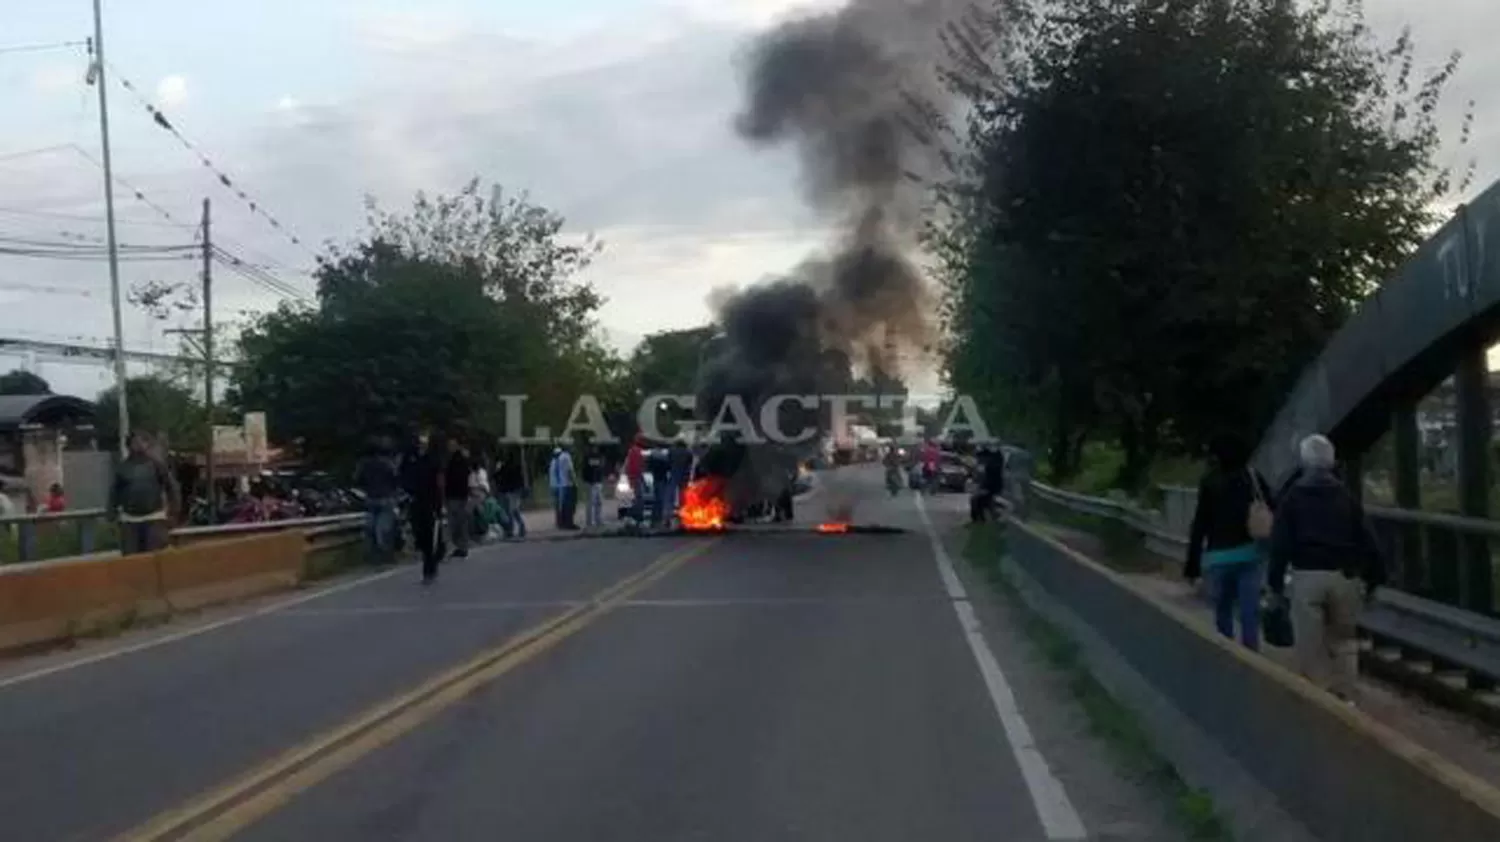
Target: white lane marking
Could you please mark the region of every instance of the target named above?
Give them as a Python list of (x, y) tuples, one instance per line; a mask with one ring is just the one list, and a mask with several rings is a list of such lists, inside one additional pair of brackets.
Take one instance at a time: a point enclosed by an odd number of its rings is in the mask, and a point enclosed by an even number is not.
[(918, 513), (929, 539), (939, 571), (959, 622), (987, 689), (1048, 839), (1057, 842), (1087, 839), (1087, 833), (1061, 782), (1053, 774), (1020, 710), (1010, 686), (998, 662), (984, 637), (983, 630), (949, 557), (926, 511), (922, 498), (919, 494), (915, 499)]
[(147, 640), (0, 679), (0, 689), (6, 688), (62, 672), (187, 639), (296, 606), (409, 571), (404, 565), (392, 569), (299, 595), (244, 613)]

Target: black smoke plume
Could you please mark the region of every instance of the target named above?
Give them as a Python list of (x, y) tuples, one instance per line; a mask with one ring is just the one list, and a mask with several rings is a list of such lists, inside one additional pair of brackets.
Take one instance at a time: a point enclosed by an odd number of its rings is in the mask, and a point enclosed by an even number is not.
[[(924, 187), (942, 153), (931, 144), (931, 115), (946, 111), (947, 93), (938, 76), (943, 26), (964, 6), (957, 0), (853, 0), (838, 11), (786, 20), (753, 43), (746, 69), (746, 104), (735, 125), (742, 138), (758, 146), (792, 144), (800, 154), (803, 181), (810, 206), (838, 228), (828, 253), (810, 258), (785, 277), (747, 289), (722, 301), (717, 316), (724, 338), (700, 374), (699, 407), (705, 417), (714, 418), (725, 396), (739, 395), (755, 417), (770, 395), (837, 392), (847, 385), (849, 362), (895, 374), (901, 368), (889, 352), (924, 348), (930, 343), (931, 292), (909, 254), (914, 250), (926, 194)], [(774, 494), (803, 452), (783, 447), (748, 447), (730, 489), (740, 503)]]

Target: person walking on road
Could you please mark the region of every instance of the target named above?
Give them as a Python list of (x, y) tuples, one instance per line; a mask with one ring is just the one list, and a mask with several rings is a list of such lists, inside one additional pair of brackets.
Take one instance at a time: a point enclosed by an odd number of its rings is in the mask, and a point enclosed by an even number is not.
[(1357, 617), (1364, 604), (1385, 580), (1385, 564), (1361, 505), (1335, 473), (1336, 453), (1333, 444), (1323, 435), (1311, 435), (1298, 446), (1302, 475), (1288, 488), (1277, 510), (1271, 540), (1269, 586), (1276, 598), (1285, 599), (1286, 572), (1290, 569), (1292, 582), (1291, 613), (1295, 635), (1294, 650), (1298, 670), (1310, 680), (1351, 704), (1355, 703), (1358, 662)]
[(471, 481), (473, 469), (467, 450), (458, 438), (449, 439), (443, 481), (444, 511), (448, 528), (448, 538), (452, 545), (451, 558), (467, 558), (472, 527), (471, 516)]
[(1249, 649), (1258, 650), (1260, 643), (1260, 597), (1262, 585), (1262, 542), (1269, 538), (1269, 485), (1249, 463), (1250, 450), (1237, 436), (1222, 433), (1210, 444), (1214, 462), (1200, 482), (1183, 575), (1192, 583), (1205, 575), (1211, 589), (1216, 628), (1223, 636), (1234, 639), (1236, 606), (1239, 614), (1240, 640)]
[(517, 450), (503, 457), (496, 469), (495, 485), (502, 513), (502, 528), (506, 538), (524, 539), (526, 535), (526, 525), (522, 510), (522, 500), (525, 495), (526, 481), (525, 474), (521, 461), (521, 452)]
[(394, 562), (396, 532), (399, 528), (397, 521), (397, 500), (400, 490), (399, 471), (390, 438), (382, 436), (372, 441), (368, 450), (355, 466), (354, 485), (364, 495), (365, 509), (365, 532), (366, 548), (373, 564), (388, 564)]
[(562, 530), (574, 530), (578, 528), (574, 521), (577, 499), (577, 491), (574, 480), (574, 469), (572, 455), (566, 447), (559, 445), (554, 448), (552, 460), (549, 465), (549, 483), (553, 494), (556, 526)]
[(130, 434), (128, 441), (128, 454), (116, 468), (110, 491), (108, 510), (111, 518), (119, 523), (121, 553), (125, 555), (156, 551), (167, 546), (169, 525), (174, 514), (180, 510), (180, 497), (177, 483), (167, 466), (152, 450), (152, 442), (144, 432), (136, 431)]
[(590, 444), (586, 446), (581, 473), (581, 478), (586, 490), (586, 528), (596, 529), (603, 527), (603, 485), (607, 472), (606, 460), (600, 449), (595, 445)]
[(422, 581), (424, 585), (431, 585), (436, 579), (440, 559), (437, 544), (436, 528), (442, 503), (444, 476), (438, 441), (430, 441), (425, 434), (418, 438), (416, 451), (405, 460), (402, 467), (402, 485), (409, 498), (409, 519), (414, 542), (422, 557)]

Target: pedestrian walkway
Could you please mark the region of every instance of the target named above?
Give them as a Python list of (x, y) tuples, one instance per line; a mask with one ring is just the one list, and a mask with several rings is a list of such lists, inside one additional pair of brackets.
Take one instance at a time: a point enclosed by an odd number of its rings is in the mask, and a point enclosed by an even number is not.
[[(1482, 725), (1362, 674), (1359, 684), (1360, 711), (1371, 719), (1405, 736), (1420, 745), (1482, 779), (1500, 784), (1500, 736)], [(1179, 578), (1180, 562), (1156, 556), (1162, 564), (1155, 572), (1124, 572), (1126, 577), (1162, 602), (1184, 609), (1188, 619), (1206, 631), (1213, 632), (1212, 610), (1203, 591), (1192, 588)], [(1053, 525), (1043, 525), (1046, 530), (1076, 550), (1092, 557), (1103, 558), (1105, 554), (1102, 542), (1098, 537), (1082, 531)], [(1295, 671), (1291, 650), (1262, 645), (1261, 654), (1289, 671)]]

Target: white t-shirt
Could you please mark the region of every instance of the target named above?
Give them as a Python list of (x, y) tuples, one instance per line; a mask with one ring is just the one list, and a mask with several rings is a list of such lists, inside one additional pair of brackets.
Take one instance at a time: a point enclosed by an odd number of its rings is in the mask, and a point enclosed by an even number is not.
[(472, 472), (469, 479), (469, 488), (471, 493), (489, 494), (490, 486), (487, 473), (482, 467), (476, 467)]

